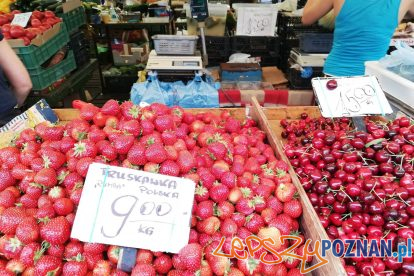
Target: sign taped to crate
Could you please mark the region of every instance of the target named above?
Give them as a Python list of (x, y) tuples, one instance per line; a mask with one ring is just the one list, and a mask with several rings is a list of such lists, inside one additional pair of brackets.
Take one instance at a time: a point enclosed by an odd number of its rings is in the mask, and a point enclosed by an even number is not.
[(238, 9), (237, 24), (236, 35), (257, 36), (275, 36), (276, 22), (278, 10), (276, 9), (270, 9), (263, 5), (265, 7), (259, 7), (255, 8), (251, 7), (241, 7)]
[(383, 115), (393, 113), (392, 109), (382, 90), (376, 77), (374, 76), (360, 76), (356, 77), (341, 77), (335, 78), (331, 77), (327, 78), (312, 78), (312, 86), (320, 108), (323, 117), (352, 117), (372, 115)]
[(32, 12), (27, 12), (25, 13), (15, 14), (13, 19), (11, 23), (11, 25), (18, 25), (24, 28), (27, 26), (28, 22), (29, 21), (32, 14)]
[(144, 171), (93, 163), (89, 167), (88, 173), (86, 177), (82, 195), (72, 231), (71, 236), (85, 242), (90, 242), (108, 244), (166, 252), (176, 253), (188, 243), (195, 187), (195, 183), (189, 179), (174, 177), (146, 172)]

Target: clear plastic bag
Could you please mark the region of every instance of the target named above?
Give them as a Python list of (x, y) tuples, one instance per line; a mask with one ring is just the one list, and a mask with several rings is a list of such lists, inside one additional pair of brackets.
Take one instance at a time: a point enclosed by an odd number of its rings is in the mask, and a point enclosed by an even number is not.
[(219, 103), (218, 92), (216, 88), (206, 82), (201, 78), (201, 74), (196, 74), (195, 78), (186, 85), (177, 85), (172, 88), (176, 91), (179, 98), (179, 102), (178, 105), (184, 108), (212, 108), (219, 107)]
[(398, 41), (395, 46), (396, 50), (390, 53), (392, 54), (386, 56), (379, 61), (382, 66), (395, 73), (402, 77), (414, 82), (414, 49), (405, 43)]
[(166, 105), (171, 106), (175, 104), (174, 97), (169, 93), (171, 89), (169, 85), (165, 83), (161, 83), (158, 79), (156, 73), (149, 73), (147, 81), (140, 83), (135, 83), (132, 88), (131, 93), (131, 101), (135, 104), (139, 105), (142, 101), (150, 104), (153, 103), (161, 103)]

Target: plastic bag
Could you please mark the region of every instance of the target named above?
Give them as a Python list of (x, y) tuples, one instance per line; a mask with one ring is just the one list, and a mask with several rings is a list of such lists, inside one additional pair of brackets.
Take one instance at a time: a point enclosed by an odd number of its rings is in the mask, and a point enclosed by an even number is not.
[(404, 78), (411, 80), (409, 81), (414, 81), (414, 49), (405, 43), (400, 41), (395, 44), (396, 50), (392, 52), (388, 55), (381, 59), (379, 62), (382, 66)]
[(184, 108), (214, 108), (219, 107), (218, 91), (211, 85), (202, 80), (201, 74), (196, 74), (194, 80), (189, 82), (186, 86), (175, 86), (174, 89), (176, 90), (179, 97), (179, 101), (178, 105)]
[(131, 93), (131, 101), (135, 104), (139, 105), (142, 101), (150, 104), (153, 103), (161, 103), (170, 106), (174, 105), (173, 97), (169, 94), (170, 87), (167, 85), (160, 82), (159, 81), (155, 73), (150, 73), (148, 77), (147, 81), (140, 83), (135, 83), (132, 88)]

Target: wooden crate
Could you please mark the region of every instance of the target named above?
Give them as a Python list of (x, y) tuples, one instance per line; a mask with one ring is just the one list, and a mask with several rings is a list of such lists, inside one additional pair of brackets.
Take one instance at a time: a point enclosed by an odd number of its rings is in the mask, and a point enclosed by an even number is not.
[[(317, 240), (329, 239), (324, 229), (321, 224), (315, 211), (299, 181), (289, 161), (283, 151), (277, 130), (274, 126), (278, 126), (281, 119), (286, 118), (297, 118), (303, 112), (307, 112), (315, 117), (320, 115), (319, 110), (315, 107), (305, 107), (267, 108), (261, 108), (259, 103), (256, 98), (252, 98), (252, 104), (247, 113), (245, 108), (240, 108), (200, 109), (187, 109), (187, 111), (194, 113), (199, 113), (208, 111), (217, 114), (225, 110), (229, 111), (234, 118), (241, 120), (245, 119), (247, 114), (258, 123), (259, 127), (265, 132), (268, 141), (274, 150), (276, 155), (279, 159), (283, 160), (289, 164), (289, 173), (291, 174), (292, 180), (299, 193), (301, 203), (303, 207), (303, 214), (299, 221), (302, 231), (306, 238), (312, 240), (312, 244)], [(311, 273), (313, 275), (333, 275), (338, 276), (347, 275), (339, 259), (334, 257), (331, 252), (328, 252), (326, 257), (329, 263)], [(68, 121), (77, 118), (79, 114), (78, 110), (74, 109), (55, 109), (62, 125)]]

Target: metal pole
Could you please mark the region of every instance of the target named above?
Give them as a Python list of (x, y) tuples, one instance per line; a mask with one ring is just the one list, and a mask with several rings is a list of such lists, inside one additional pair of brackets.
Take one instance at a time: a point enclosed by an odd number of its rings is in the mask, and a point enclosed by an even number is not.
[(200, 32), (202, 44), (202, 53), (203, 61), (205, 68), (208, 64), (208, 56), (206, 48), (205, 37), (204, 30), (204, 26), (200, 24)]

